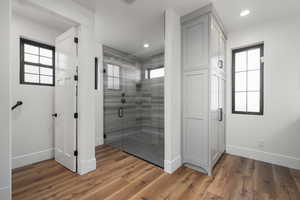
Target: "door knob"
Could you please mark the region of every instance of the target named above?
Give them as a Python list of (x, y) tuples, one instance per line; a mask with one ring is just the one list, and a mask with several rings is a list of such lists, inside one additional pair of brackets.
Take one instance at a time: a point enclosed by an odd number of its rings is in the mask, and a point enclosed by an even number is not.
[(17, 108), (19, 106), (23, 105), (23, 102), (21, 101), (17, 101), (17, 103), (13, 106), (12, 106), (11, 110), (13, 110)]

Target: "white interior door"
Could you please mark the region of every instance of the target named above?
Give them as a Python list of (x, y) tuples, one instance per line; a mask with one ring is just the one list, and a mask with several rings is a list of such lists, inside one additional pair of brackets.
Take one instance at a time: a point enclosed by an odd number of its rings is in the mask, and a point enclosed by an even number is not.
[(76, 95), (77, 91), (77, 82), (74, 78), (75, 75), (77, 75), (77, 44), (73, 41), (76, 36), (76, 30), (77, 29), (73, 28), (56, 38), (56, 44), (55, 42), (56, 50), (56, 74), (55, 97), (55, 113), (58, 115), (55, 119), (55, 160), (64, 166), (72, 171), (76, 171), (77, 162), (77, 158), (74, 153), (77, 149), (77, 120), (74, 115), (77, 111), (77, 99)]

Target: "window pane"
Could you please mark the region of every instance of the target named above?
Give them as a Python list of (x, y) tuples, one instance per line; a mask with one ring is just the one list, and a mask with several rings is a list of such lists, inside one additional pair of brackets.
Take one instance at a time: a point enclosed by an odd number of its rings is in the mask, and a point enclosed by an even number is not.
[(25, 53), (25, 62), (38, 63), (39, 61), (39, 56), (28, 54)]
[(245, 72), (237, 72), (239, 73), (235, 73), (235, 91), (246, 91), (246, 79), (247, 81), (246, 77), (247, 73)]
[(235, 54), (235, 69), (236, 73), (238, 71), (246, 71), (247, 67), (247, 55), (245, 50), (244, 52), (240, 52)]
[(40, 74), (52, 76), (53, 74), (53, 69), (49, 68), (40, 67)]
[(53, 54), (52, 52), (54, 51), (48, 49), (40, 48), (40, 55), (43, 56), (50, 58), (52, 58)]
[(259, 91), (260, 89), (260, 70), (256, 70), (258, 71), (248, 71), (248, 91)]
[(250, 112), (259, 112), (260, 108), (260, 93), (258, 92), (248, 92), (247, 108), (247, 111)]
[(113, 66), (111, 65), (107, 65), (107, 70), (108, 76), (113, 76)]
[(107, 88), (109, 89), (113, 89), (113, 78), (112, 77), (108, 77), (107, 82)]
[(53, 77), (51, 76), (42, 76), (41, 74), (40, 79), (40, 83), (45, 84), (53, 84)]
[(239, 111), (246, 112), (246, 92), (236, 92), (235, 95), (235, 111)]
[(114, 75), (112, 76), (116, 77), (119, 77), (120, 75), (120, 70), (119, 66), (114, 66), (114, 73), (113, 71)]
[(38, 47), (26, 44), (24, 46), (24, 51), (27, 53), (38, 55), (39, 53), (39, 48)]
[(260, 49), (252, 49), (254, 50), (249, 50), (248, 53), (248, 70), (251, 70), (260, 69)]
[(25, 65), (24, 71), (27, 73), (39, 74), (39, 67), (34, 66), (30, 65)]
[(153, 78), (157, 78), (165, 76), (164, 75), (164, 68), (158, 68), (160, 69), (156, 69), (150, 70), (150, 78), (152, 79)]
[(119, 78), (114, 78), (114, 89), (120, 89), (120, 83)]
[(53, 62), (52, 64), (52, 59), (46, 58), (44, 57), (40, 57), (40, 63), (45, 65), (52, 66)]
[(26, 74), (25, 72), (24, 80), (25, 82), (34, 83), (39, 83), (39, 75)]

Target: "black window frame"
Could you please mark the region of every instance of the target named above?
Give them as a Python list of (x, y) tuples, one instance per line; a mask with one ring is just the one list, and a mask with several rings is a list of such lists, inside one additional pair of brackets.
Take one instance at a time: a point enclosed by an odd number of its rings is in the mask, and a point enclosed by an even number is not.
[[(235, 114), (255, 115), (264, 115), (264, 43), (260, 43), (260, 44), (253, 45), (241, 48), (235, 49), (232, 50), (232, 113)], [(237, 111), (235, 109), (235, 63), (235, 55), (240, 52), (252, 50), (250, 49), (256, 49), (259, 48), (260, 50), (260, 92), (260, 105), (259, 112)], [(246, 102), (248, 97), (249, 96), (246, 96)], [(251, 71), (247, 69), (246, 72)], [(247, 101), (246, 103), (246, 110), (247, 108)], [(248, 90), (246, 90), (246, 93), (248, 93)]]
[[(27, 39), (23, 38), (20, 38), (20, 84), (30, 85), (43, 86), (50, 86), (54, 87), (55, 85), (55, 47), (53, 46), (42, 43)], [(53, 72), (52, 76), (53, 80), (53, 84), (39, 83), (26, 82), (25, 79), (25, 69), (24, 69), (26, 64), (34, 66), (48, 68), (53, 69)], [(38, 63), (25, 62), (25, 52), (24, 48), (25, 44), (32, 45), (41, 48), (47, 49), (52, 51), (52, 66), (45, 65)], [(39, 79), (41, 75), (39, 72)]]
[[(105, 72), (106, 75), (105, 78), (107, 84), (106, 87), (107, 90), (117, 91), (121, 91), (122, 89), (122, 81), (121, 83), (122, 79), (121, 80), (122, 76), (122, 70), (121, 65), (110, 62), (104, 62)], [(119, 69), (119, 77), (115, 76), (112, 76), (108, 75), (108, 65), (110, 65), (114, 67), (118, 67)], [(113, 79), (119, 79), (119, 89), (115, 89), (114, 86), (114, 80), (113, 83), (113, 88), (109, 88), (108, 85), (108, 79), (109, 77)]]

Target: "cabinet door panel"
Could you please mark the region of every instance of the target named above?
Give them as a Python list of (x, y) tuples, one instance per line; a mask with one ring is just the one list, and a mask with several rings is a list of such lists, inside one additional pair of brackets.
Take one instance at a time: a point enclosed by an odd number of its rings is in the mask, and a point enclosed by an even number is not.
[(200, 70), (208, 67), (208, 16), (204, 16), (199, 19), (191, 22), (187, 24), (183, 25), (183, 63), (184, 63), (183, 67), (184, 71), (187, 71)]
[(211, 156), (211, 160), (213, 161), (217, 158), (219, 151), (219, 77), (216, 75), (212, 75), (211, 78), (211, 89), (210, 94), (211, 92), (210, 115), (210, 132)]
[(226, 41), (224, 36), (221, 30), (219, 32), (219, 61), (221, 61), (223, 66), (222, 67), (221, 69), (224, 71), (225, 71), (225, 67), (226, 65), (225, 61), (226, 49)]
[(222, 76), (221, 78), (220, 76), (219, 81), (219, 108), (221, 108), (223, 112), (222, 113), (222, 121), (219, 121), (218, 128), (219, 144), (219, 152), (222, 153), (225, 151), (225, 81)]
[(186, 136), (184, 142), (184, 160), (194, 165), (196, 165), (206, 169), (207, 165), (207, 158), (208, 152), (207, 143), (208, 139), (206, 135), (205, 122), (204, 120), (192, 119), (186, 119), (185, 122), (186, 126), (185, 127), (185, 134)]
[(218, 29), (217, 24), (214, 19), (212, 16), (212, 18), (210, 28), (210, 64), (212, 68), (218, 68), (219, 56), (219, 33)]
[(206, 108), (207, 94), (204, 92), (207, 91), (207, 79), (206, 74), (196, 73), (192, 73), (188, 74), (185, 74), (184, 83), (184, 109), (185, 117), (202, 119), (205, 117), (206, 113), (207, 107)]
[(207, 70), (204, 70), (196, 72), (189, 72), (184, 74), (183, 85), (183, 123), (184, 121), (183, 128), (184, 131), (183, 136), (183, 160), (188, 163), (207, 169), (208, 157), (208, 96), (208, 74)]

